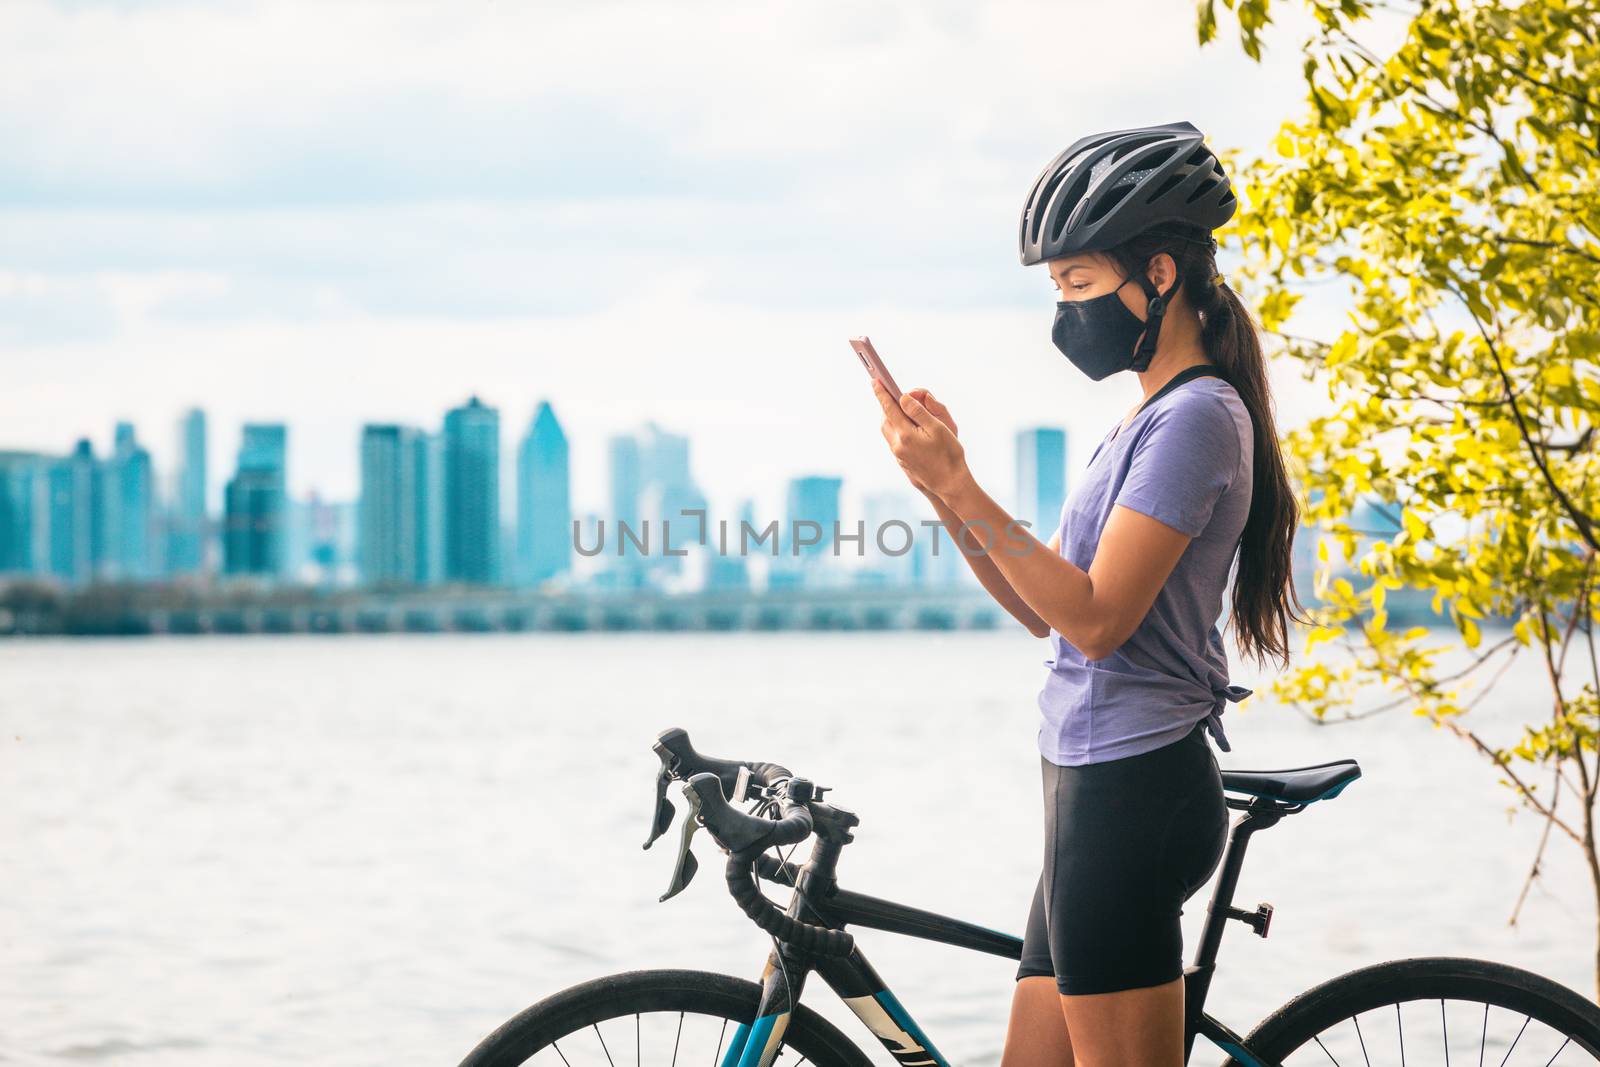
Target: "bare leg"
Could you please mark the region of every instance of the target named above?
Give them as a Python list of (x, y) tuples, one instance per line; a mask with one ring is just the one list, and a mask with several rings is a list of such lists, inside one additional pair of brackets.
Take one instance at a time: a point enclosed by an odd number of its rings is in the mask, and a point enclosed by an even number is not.
[(1183, 1067), (1184, 980), (1180, 978), (1164, 985), (1102, 994), (1059, 996), (1061, 1007), (1081, 1067)]
[(1074, 1067), (1073, 1049), (1054, 976), (1032, 975), (1016, 980), (1010, 1017), (999, 1067)]

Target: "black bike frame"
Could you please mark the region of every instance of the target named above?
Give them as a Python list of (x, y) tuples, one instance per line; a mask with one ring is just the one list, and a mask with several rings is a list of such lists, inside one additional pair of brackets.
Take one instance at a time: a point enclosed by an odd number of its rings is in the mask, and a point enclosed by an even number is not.
[[(862, 954), (859, 943), (845, 956), (821, 957), (781, 941), (769, 956), (761, 976), (762, 994), (754, 1022), (739, 1025), (720, 1067), (771, 1067), (779, 1051), (784, 1031), (809, 974), (816, 971), (903, 1067), (952, 1067)], [(808, 861), (801, 868), (764, 854), (756, 867), (760, 877), (795, 889), (787, 909), (790, 916), (839, 929), (851, 925), (895, 933), (1016, 960), (1021, 959), (1022, 939), (986, 927), (837, 887), (834, 872), (844, 841), (818, 836)], [(1231, 906), (1250, 836), (1302, 807), (1261, 799), (1245, 801), (1228, 798), (1229, 806), (1245, 813), (1234, 822), (1193, 964), (1185, 969), (1185, 1063), (1197, 1032), (1246, 1067), (1280, 1067), (1253, 1053), (1236, 1033), (1203, 1011), (1227, 919), (1240, 919), (1265, 937), (1270, 908), (1246, 913)]]

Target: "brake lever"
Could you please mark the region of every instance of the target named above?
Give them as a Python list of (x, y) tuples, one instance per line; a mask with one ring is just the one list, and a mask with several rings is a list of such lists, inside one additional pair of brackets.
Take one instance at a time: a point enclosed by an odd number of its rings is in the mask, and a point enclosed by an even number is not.
[(700, 799), (697, 793), (686, 789), (685, 794), (690, 809), (681, 827), (678, 853), (667, 891), (659, 897), (658, 902), (663, 902), (682, 891), (691, 881), (698, 868), (698, 862), (691, 849), (691, 840), (700, 823)]
[(661, 767), (657, 774), (655, 786), (655, 806), (651, 831), (642, 848), (649, 849), (653, 842), (663, 835), (671, 825), (674, 815), (674, 809), (666, 796), (668, 784), (672, 779), (669, 763), (670, 755), (663, 754)]

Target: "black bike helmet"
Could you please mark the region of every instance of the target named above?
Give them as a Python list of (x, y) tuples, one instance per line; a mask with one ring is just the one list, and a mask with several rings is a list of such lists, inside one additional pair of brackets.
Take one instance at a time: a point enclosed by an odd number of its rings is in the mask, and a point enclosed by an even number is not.
[(1020, 253), (1023, 266), (1070, 254), (1110, 249), (1155, 224), (1171, 221), (1190, 222), (1211, 231), (1233, 216), (1238, 204), (1219, 161), (1203, 141), (1203, 134), (1189, 122), (1096, 134), (1082, 138), (1057, 156), (1039, 175), (1025, 204), (1020, 224)]

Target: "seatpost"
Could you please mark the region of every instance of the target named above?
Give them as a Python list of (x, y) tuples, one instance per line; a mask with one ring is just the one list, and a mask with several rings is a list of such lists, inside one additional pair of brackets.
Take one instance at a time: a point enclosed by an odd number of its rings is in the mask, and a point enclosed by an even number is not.
[(1278, 805), (1268, 800), (1258, 799), (1251, 802), (1244, 815), (1235, 821), (1231, 829), (1219, 876), (1207, 909), (1207, 916), (1193, 963), (1185, 972), (1186, 1054), (1195, 1034), (1214, 970), (1226, 921), (1230, 916), (1233, 900), (1249, 839), (1256, 832), (1274, 825), (1284, 816)]

